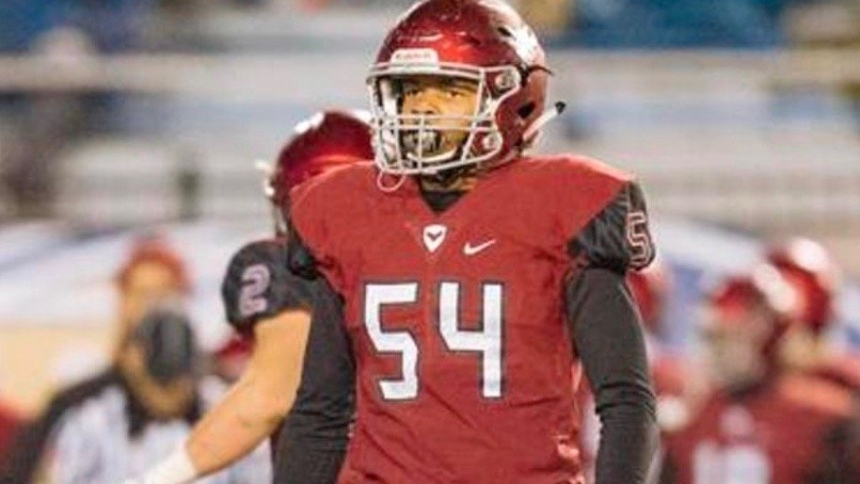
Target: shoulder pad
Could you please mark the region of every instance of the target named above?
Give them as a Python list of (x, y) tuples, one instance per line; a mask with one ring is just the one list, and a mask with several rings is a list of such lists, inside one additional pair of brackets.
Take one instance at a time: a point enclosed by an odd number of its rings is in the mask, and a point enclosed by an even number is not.
[(568, 245), (568, 250), (571, 256), (584, 266), (610, 269), (623, 274), (630, 269), (639, 270), (648, 266), (655, 258), (655, 250), (649, 227), (649, 220), (644, 195), (637, 182), (628, 182), (617, 194), (575, 237)]
[(274, 316), (286, 310), (310, 306), (310, 291), (306, 282), (290, 274), (287, 265), (287, 251), (285, 243), (281, 240), (272, 239), (253, 242), (245, 246), (232, 257), (222, 283), (221, 290), (227, 321), (238, 330), (244, 332), (251, 331), (257, 322)]

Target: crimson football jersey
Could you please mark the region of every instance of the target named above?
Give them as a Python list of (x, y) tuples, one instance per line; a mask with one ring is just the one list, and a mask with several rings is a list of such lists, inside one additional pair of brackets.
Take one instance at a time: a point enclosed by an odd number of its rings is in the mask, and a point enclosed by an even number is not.
[(598, 266), (620, 271), (645, 266), (654, 258), (641, 191), (628, 175), (591, 160), (561, 157), (522, 159), (494, 170), (446, 211), (436, 214), (426, 203), (414, 178), (408, 178), (400, 189), (388, 193), (377, 188), (377, 170), (370, 164), (353, 165), (315, 179), (294, 191), (291, 221), (294, 231), (291, 243), (303, 248), (290, 255), (292, 268), (299, 272), (310, 259), (344, 298), (345, 323), (352, 342), (357, 374), (357, 418), (349, 451), (351, 474), (340, 483), (497, 484), (503, 482), (554, 484), (580, 481), (571, 374), (573, 353), (565, 319), (563, 293), (566, 278), (581, 267)]
[(787, 376), (735, 396), (717, 392), (709, 398), (691, 425), (667, 440), (667, 455), (662, 484), (822, 484), (858, 482), (854, 465), (860, 458), (857, 454), (856, 437), (852, 435), (852, 420), (857, 414), (851, 394), (842, 388), (820, 380), (801, 376)]

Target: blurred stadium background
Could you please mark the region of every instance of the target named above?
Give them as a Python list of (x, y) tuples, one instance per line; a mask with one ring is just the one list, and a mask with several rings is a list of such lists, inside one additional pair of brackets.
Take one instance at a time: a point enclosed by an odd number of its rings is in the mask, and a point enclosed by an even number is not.
[[(215, 348), (226, 335), (217, 289), (229, 255), (243, 242), (271, 230), (255, 159), (272, 159), (296, 122), (323, 107), (366, 107), (364, 76), (383, 34), (408, 0), (89, 0), (4, 0), (0, 5), (0, 397), (34, 413), (57, 384), (75, 380), (107, 361), (115, 302), (110, 280), (137, 235), (162, 232), (189, 259), (195, 283), (194, 314), (206, 347)], [(517, 5), (545, 35), (554, 69), (553, 98), (569, 102), (568, 112), (547, 132), (541, 151), (578, 151), (634, 171), (642, 177), (654, 212), (657, 240), (676, 280), (665, 337), (678, 352), (694, 351), (700, 291), (716, 276), (751, 265), (766, 241), (791, 235), (813, 236), (833, 251), (848, 278), (840, 291), (840, 313), (832, 338), (848, 346), (860, 346), (860, 294), (851, 281), (860, 269), (860, 0), (519, 0)]]

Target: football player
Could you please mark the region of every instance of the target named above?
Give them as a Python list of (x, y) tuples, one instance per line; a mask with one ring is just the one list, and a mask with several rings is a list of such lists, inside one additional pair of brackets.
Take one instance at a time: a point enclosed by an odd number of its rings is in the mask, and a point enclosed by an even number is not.
[[(537, 37), (514, 10), (499, 0), (426, 0), (415, 5), (397, 23), (384, 42), (368, 79), (374, 112), (375, 163), (358, 163), (315, 179), (295, 190), (290, 214), (289, 261), (292, 271), (309, 277), (321, 272), (344, 300), (345, 319), (356, 364), (357, 417), (349, 447), (350, 471), (340, 483), (542, 483), (581, 482), (570, 368), (580, 358), (594, 387), (603, 429), (597, 465), (597, 483), (642, 483), (655, 442), (654, 405), (640, 323), (625, 278), (627, 271), (647, 267), (654, 255), (642, 191), (632, 176), (593, 160), (574, 156), (532, 157), (524, 154), (559, 107), (544, 112), (549, 69)], [(285, 460), (307, 461), (330, 442), (291, 439), (290, 427), (309, 425), (313, 415), (293, 412), (288, 420)], [(285, 482), (310, 483), (314, 479), (293, 472)]]
[(775, 266), (792, 285), (799, 296), (798, 317), (799, 324), (794, 326), (781, 345), (781, 360), (790, 370), (801, 371), (833, 382), (855, 391), (860, 391), (860, 359), (856, 356), (841, 354), (827, 342), (827, 332), (835, 321), (835, 297), (840, 277), (838, 267), (825, 248), (813, 240), (802, 238), (794, 238), (770, 247), (766, 255), (768, 262)]
[(797, 295), (792, 286), (774, 267), (762, 266), (751, 275), (730, 279), (712, 294), (710, 303), (711, 313), (706, 330), (717, 389), (707, 399), (700, 412), (687, 428), (667, 439), (668, 452), (661, 481), (665, 484), (723, 484), (727, 483), (812, 484), (860, 482), (855, 464), (859, 459), (857, 442), (856, 407), (850, 393), (837, 385), (801, 374), (782, 371), (777, 355), (781, 341), (794, 323)]
[[(265, 189), (275, 212), (275, 238), (252, 242), (237, 252), (230, 261), (222, 286), (222, 295), (228, 321), (240, 333), (255, 340), (248, 368), (221, 403), (204, 417), (183, 445), (139, 481), (144, 484), (182, 484), (224, 468), (250, 452), (274, 432), (290, 409), (298, 389), (307, 339), (320, 338), (330, 340), (337, 337), (326, 332), (326, 323), (340, 328), (339, 303), (323, 281), (311, 283), (290, 274), (287, 269), (285, 241), (286, 220), (280, 216), (289, 209), (291, 189), (309, 178), (371, 156), (370, 129), (365, 116), (358, 112), (328, 111), (316, 115), (297, 127), (295, 134), (281, 152)], [(340, 363), (335, 356), (327, 359), (318, 359), (304, 370), (325, 380)], [(324, 413), (332, 409), (349, 408), (351, 400), (346, 397), (342, 400), (329, 400), (316, 409)], [(303, 391), (315, 393), (313, 385), (305, 385)], [(313, 315), (307, 314), (313, 300)], [(343, 413), (348, 424), (349, 411)]]

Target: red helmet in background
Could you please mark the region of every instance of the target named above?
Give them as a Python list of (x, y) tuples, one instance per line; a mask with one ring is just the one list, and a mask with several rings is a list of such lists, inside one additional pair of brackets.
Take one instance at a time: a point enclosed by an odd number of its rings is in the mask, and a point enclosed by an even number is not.
[(782, 344), (794, 321), (797, 297), (791, 284), (783, 278), (777, 269), (769, 265), (762, 265), (750, 273), (729, 278), (709, 294), (709, 316), (705, 329), (708, 363), (706, 368), (712, 381), (709, 383), (719, 388), (739, 388), (774, 377), (779, 373)]
[(834, 296), (839, 279), (839, 269), (825, 248), (815, 241), (803, 238), (795, 238), (771, 247), (766, 256), (769, 263), (776, 267), (795, 288), (799, 296), (798, 311), (798, 320), (818, 336), (833, 321), (834, 311)]
[(750, 344), (756, 344), (762, 353), (769, 356), (773, 355), (778, 342), (796, 319), (798, 303), (798, 296), (794, 288), (775, 267), (766, 264), (758, 267), (750, 274), (731, 277), (718, 286), (709, 296), (709, 302), (715, 317), (715, 324), (723, 330), (742, 334), (743, 328), (735, 327), (727, 327), (727, 325), (748, 324), (753, 320), (750, 316), (759, 310), (765, 315), (766, 327), (763, 334), (757, 339), (750, 340)]
[(629, 271), (627, 277), (627, 282), (632, 292), (647, 330), (653, 333), (659, 333), (661, 324), (664, 314), (666, 299), (667, 295), (671, 288), (671, 280), (667, 269), (660, 259), (656, 259), (651, 265), (640, 271)]
[[(536, 137), (545, 105), (548, 73), (544, 52), (534, 32), (510, 6), (499, 0), (427, 0), (417, 4), (404, 15), (386, 37), (368, 77), (374, 112), (374, 140), (377, 150), (376, 162), (383, 172), (407, 175), (434, 175), (444, 170), (480, 164), (503, 162), (513, 158)], [(408, 115), (400, 113), (400, 95), (397, 80), (410, 76), (433, 76), (466, 79), (476, 82), (478, 87), (478, 105), (466, 128), (462, 126), (463, 119), (440, 115)], [(404, 136), (411, 133), (421, 140), (431, 138), (435, 131), (461, 130), (469, 134), (456, 152), (424, 157), (422, 149), (413, 154), (404, 144)], [(434, 121), (435, 127), (427, 126), (426, 121)]]
[(277, 230), (282, 233), (285, 229), (284, 216), (289, 209), (289, 195), (292, 188), (308, 179), (337, 167), (354, 163), (373, 159), (369, 119), (369, 114), (362, 111), (329, 110), (315, 114), (295, 127), (293, 136), (282, 149), (266, 185), (266, 194), (276, 210)]

